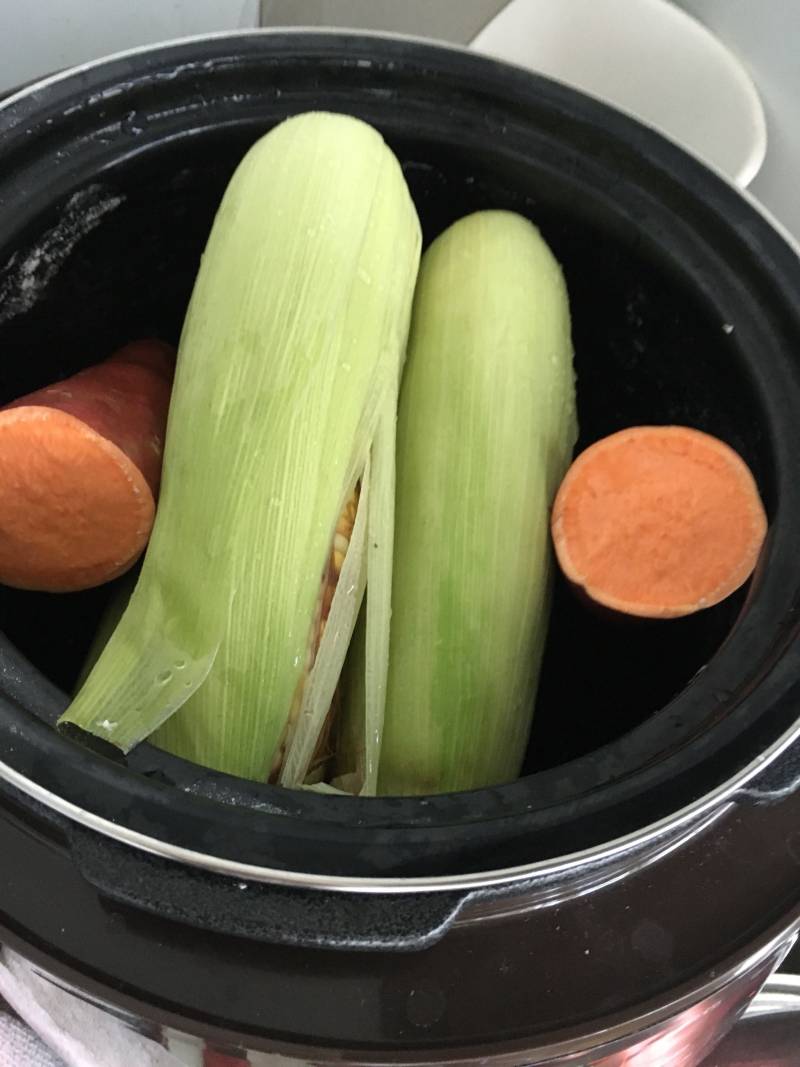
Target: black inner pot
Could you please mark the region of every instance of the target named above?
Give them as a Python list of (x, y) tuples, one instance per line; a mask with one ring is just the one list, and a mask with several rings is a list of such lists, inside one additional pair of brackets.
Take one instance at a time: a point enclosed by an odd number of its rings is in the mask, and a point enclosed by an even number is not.
[[(606, 234), (591, 204), (558, 203), (551, 194), (540, 203), (527, 179), (507, 174), (490, 152), (469, 160), (406, 136), (393, 142), (422, 215), (426, 245), (462, 214), (498, 206), (524, 212), (542, 228), (565, 272), (571, 295), (581, 433), (580, 448), (624, 426), (652, 423), (682, 423), (715, 433), (738, 449), (756, 471), (762, 490), (770, 494), (773, 462), (761, 409), (735, 336), (725, 333), (718, 308), (696, 296), (690, 282), (639, 240)], [(13, 356), (3, 371), (0, 404), (71, 373), (109, 353), (125, 339), (151, 334), (177, 342), (202, 249), (227, 181), (254, 137), (249, 127), (207, 132), (190, 144), (160, 144), (119, 166), (103, 180), (124, 200), (78, 247), (32, 311), (0, 329), (0, 345)], [(714, 655), (741, 611), (742, 593), (712, 609), (677, 622), (617, 624), (582, 604), (560, 581), (557, 588), (551, 633), (526, 766), (528, 773), (552, 767), (611, 743), (667, 704)], [(12, 642), (56, 685), (70, 692), (109, 594), (108, 587), (76, 595), (37, 595), (1, 588), (0, 625)], [(572, 727), (564, 729), (567, 708)]]
[[(127, 57), (41, 88), (0, 113), (5, 169), (0, 181), (0, 265), (18, 254), (0, 278), (0, 292), (19, 294), (20, 265), (75, 205), (74, 192), (92, 187), (76, 205), (121, 200), (81, 237), (28, 311), (0, 320), (0, 402), (5, 402), (104, 357), (127, 340), (152, 334), (176, 343), (202, 249), (226, 182), (252, 140), (287, 114), (317, 106), (361, 115), (378, 125), (402, 161), (428, 242), (459, 216), (487, 206), (517, 209), (537, 223), (563, 266), (571, 298), (582, 446), (626, 425), (684, 423), (720, 436), (742, 454), (757, 478), (773, 525), (763, 565), (750, 590), (683, 621), (654, 623), (614, 622), (587, 609), (559, 582), (524, 779), (512, 786), (428, 800), (357, 801), (292, 794), (202, 770), (142, 744), (121, 767), (21, 718), (31, 749), (25, 772), (102, 815), (107, 805), (133, 826), (191, 847), (270, 865), (366, 874), (453, 873), (534, 861), (615, 838), (702, 796), (752, 760), (793, 718), (782, 684), (760, 685), (781, 655), (793, 625), (797, 581), (792, 564), (800, 517), (789, 464), (800, 454), (796, 415), (800, 402), (795, 355), (800, 349), (799, 273), (794, 255), (736, 191), (648, 130), (569, 90), (477, 57), (400, 40), (273, 35), (191, 43)], [(0, 589), (0, 626), (11, 643), (5, 660), (24, 672), (7, 695), (51, 722), (66, 700), (15, 659), (17, 650), (61, 691), (70, 691), (110, 591), (55, 596)]]

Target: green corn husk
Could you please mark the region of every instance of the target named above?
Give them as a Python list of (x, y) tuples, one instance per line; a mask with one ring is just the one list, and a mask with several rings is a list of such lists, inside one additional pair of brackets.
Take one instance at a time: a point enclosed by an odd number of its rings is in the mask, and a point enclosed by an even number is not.
[[(534, 226), (515, 214), (491, 211), (463, 218), (437, 239), (423, 257), (417, 289), (397, 429), (397, 495), (389, 673), (378, 787), (380, 794), (425, 794), (498, 784), (517, 778), (527, 744), (549, 614), (552, 563), (549, 533), (549, 506), (569, 463), (577, 434), (568, 299), (560, 268)], [(341, 729), (337, 770), (344, 781), (363, 765), (364, 636), (357, 632), (343, 684), (349, 702)]]
[[(340, 692), (341, 708), (336, 724), (332, 785), (345, 792), (362, 792), (366, 795), (375, 795), (377, 791), (377, 773), (367, 789), (367, 778), (366, 679), (366, 619), (363, 607), (356, 626), (340, 680)], [(373, 758), (379, 767), (382, 731), (378, 737), (373, 739)]]
[[(236, 170), (220, 206), (201, 265), (182, 335), (169, 419), (159, 510), (139, 580), (120, 623), (63, 719), (126, 750), (154, 732), (154, 743), (206, 766), (255, 779), (267, 778), (284, 744), (294, 772), (281, 780), (301, 785), (308, 767), (309, 733), (325, 720), (324, 698), (338, 677), (370, 561), (365, 545), (349, 559), (352, 582), (337, 592), (311, 677), (305, 678), (321, 580), (338, 516), (375, 447), (365, 523), (369, 529), (386, 521), (376, 514), (394, 480), (394, 457), (376, 445), (395, 425), (388, 408), (403, 357), (420, 249), (419, 223), (398, 163), (377, 133), (359, 120), (316, 112), (289, 119), (256, 143)], [(288, 714), (302, 685), (317, 695), (287, 736)], [(391, 581), (391, 539), (383, 539), (373, 581)], [(388, 647), (377, 658), (385, 673)]]
[(98, 626), (73, 689), (73, 694), (77, 694), (83, 686), (122, 617), (135, 587), (138, 573), (136, 569), (127, 572), (116, 581), (114, 590), (100, 618)]

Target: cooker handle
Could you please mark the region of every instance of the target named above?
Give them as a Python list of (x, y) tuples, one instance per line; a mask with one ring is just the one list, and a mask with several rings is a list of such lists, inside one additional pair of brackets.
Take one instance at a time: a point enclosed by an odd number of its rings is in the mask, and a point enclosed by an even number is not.
[(782, 800), (800, 790), (800, 739), (796, 739), (760, 773), (735, 795), (735, 800), (760, 804), (767, 804)]
[(457, 916), (469, 894), (465, 892), (449, 892), (396, 894), (335, 892), (278, 886), (220, 875), (143, 852), (72, 824), (68, 830), (69, 845), (77, 868), (107, 901), (142, 910), (207, 930), (281, 945), (363, 951), (412, 951), (426, 948), (443, 936)]

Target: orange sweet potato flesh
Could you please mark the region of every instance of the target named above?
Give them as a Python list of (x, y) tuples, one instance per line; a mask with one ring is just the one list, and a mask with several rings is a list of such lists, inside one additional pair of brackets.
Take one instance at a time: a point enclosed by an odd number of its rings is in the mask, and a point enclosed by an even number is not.
[(0, 582), (25, 589), (66, 592), (88, 588), (113, 579), (131, 567), (145, 547), (154, 519), (174, 363), (174, 349), (159, 341), (139, 341), (125, 347), (103, 363), (24, 397), (0, 410)]
[(576, 459), (559, 489), (552, 512), (552, 534), (558, 561), (567, 578), (595, 602), (620, 613), (647, 618), (673, 618), (687, 615), (720, 602), (745, 583), (755, 568), (767, 532), (767, 519), (754, 478), (741, 457), (724, 442), (697, 430), (680, 426), (642, 426), (621, 431), (594, 444)]

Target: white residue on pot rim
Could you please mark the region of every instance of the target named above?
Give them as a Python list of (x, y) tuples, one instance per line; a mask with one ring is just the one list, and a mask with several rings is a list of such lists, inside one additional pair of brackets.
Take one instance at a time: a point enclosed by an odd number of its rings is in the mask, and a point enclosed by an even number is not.
[(68, 201), (57, 224), (42, 235), (37, 242), (26, 251), (15, 252), (0, 272), (0, 324), (32, 309), (80, 241), (100, 224), (103, 217), (118, 207), (124, 200), (123, 196), (110, 194), (101, 184), (93, 184), (73, 194)]

